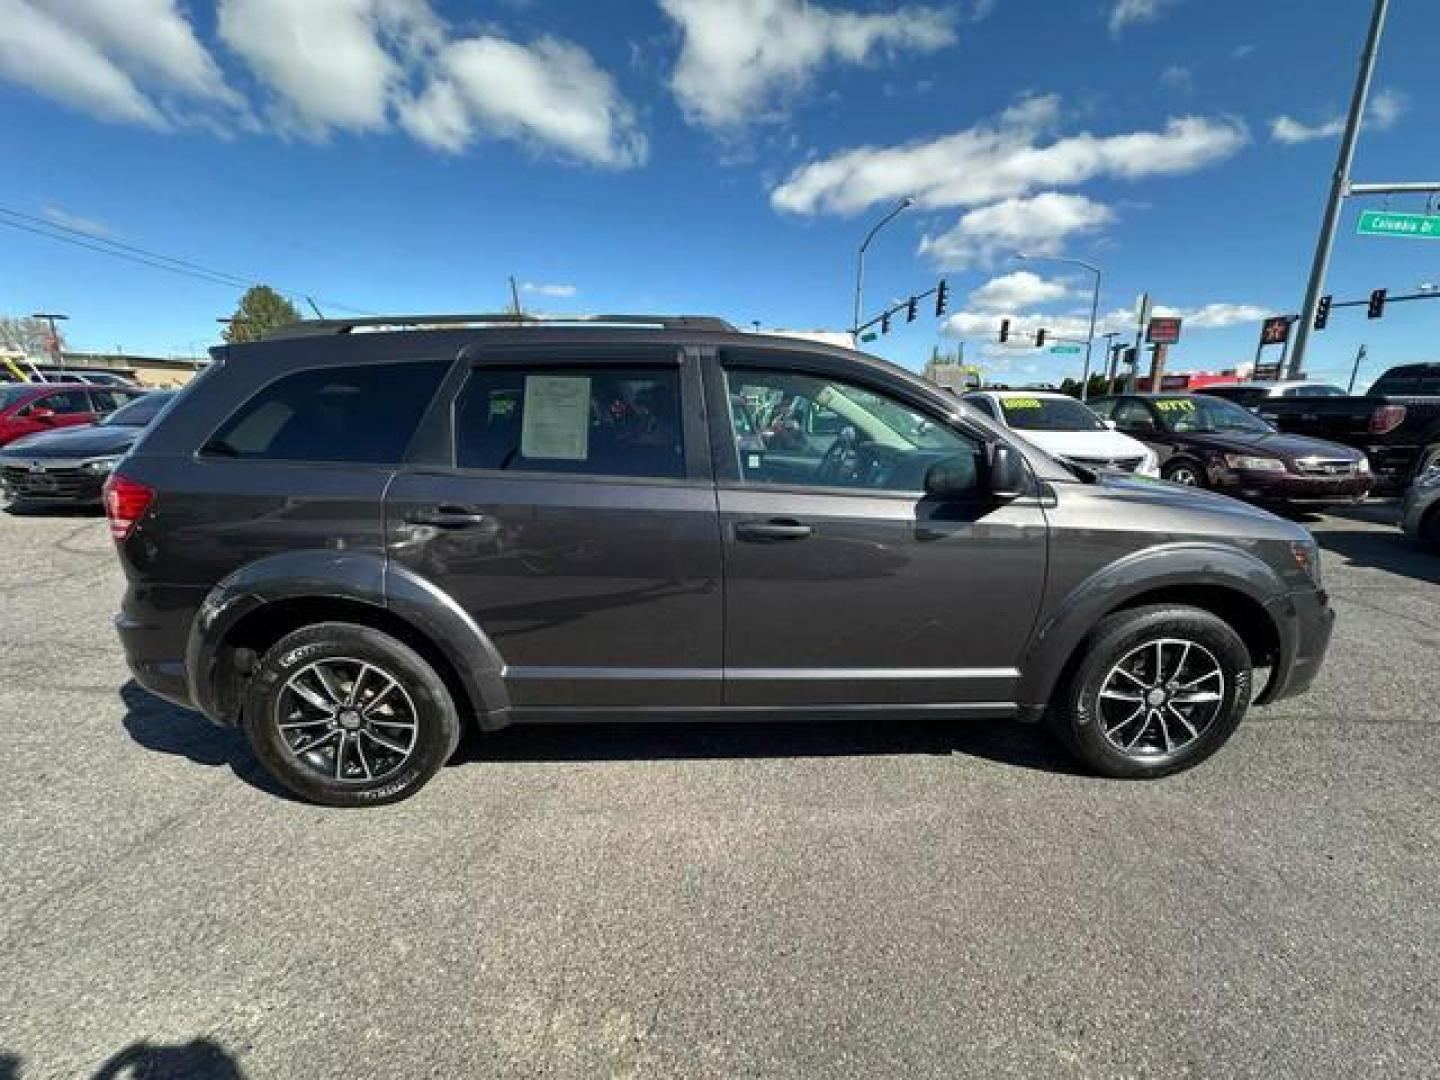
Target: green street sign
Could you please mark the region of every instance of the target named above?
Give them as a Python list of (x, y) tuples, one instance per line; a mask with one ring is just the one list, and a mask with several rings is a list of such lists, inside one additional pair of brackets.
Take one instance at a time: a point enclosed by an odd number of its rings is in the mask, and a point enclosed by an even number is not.
[(1057, 345), (1050, 348), (1049, 352), (1053, 354), (1077, 354), (1082, 351), (1081, 347), (1077, 345)]
[(1356, 231), (1360, 235), (1378, 235), (1436, 239), (1440, 241), (1440, 216), (1370, 210), (1362, 212)]
[(878, 336), (872, 332), (868, 332), (861, 335), (860, 338), (861, 342), (869, 343), (875, 341)]

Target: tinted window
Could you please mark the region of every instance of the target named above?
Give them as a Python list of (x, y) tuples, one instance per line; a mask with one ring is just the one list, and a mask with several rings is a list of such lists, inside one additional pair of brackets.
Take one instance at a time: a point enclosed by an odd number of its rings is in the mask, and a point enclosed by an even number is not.
[(1336, 386), (1325, 384), (1309, 384), (1287, 389), (1282, 396), (1291, 397), (1335, 397), (1346, 396), (1346, 391)]
[(349, 462), (377, 464), (399, 462), (448, 364), (437, 361), (328, 368), (303, 371), (275, 380), (244, 404), (205, 445), (206, 454), (253, 459)]
[(748, 483), (857, 488), (905, 492), (923, 492), (928, 468), (940, 463), (975, 480), (976, 445), (953, 429), (882, 393), (858, 385), (793, 372), (741, 369), (726, 371), (729, 395), (743, 407), (746, 419), (734, 433), (740, 477)]
[(102, 426), (127, 426), (142, 427), (148, 425), (155, 417), (176, 395), (176, 391), (158, 391), (133, 399), (101, 421)]
[(644, 477), (684, 477), (685, 467), (678, 369), (605, 368), (547, 369), (476, 369), (470, 376), (456, 406), (456, 462), (464, 468)]
[(1148, 408), (1143, 402), (1133, 399), (1124, 399), (1117, 404), (1112, 415), (1120, 429), (1153, 431), (1157, 429), (1156, 423)]
[(48, 408), (58, 415), (89, 414), (92, 410), (87, 394), (83, 391), (66, 391), (49, 394), (32, 403), (31, 408)]
[(1105, 428), (1098, 415), (1075, 399), (1022, 395), (1003, 395), (999, 400), (1009, 427), (1019, 430), (1052, 431), (1103, 431)]

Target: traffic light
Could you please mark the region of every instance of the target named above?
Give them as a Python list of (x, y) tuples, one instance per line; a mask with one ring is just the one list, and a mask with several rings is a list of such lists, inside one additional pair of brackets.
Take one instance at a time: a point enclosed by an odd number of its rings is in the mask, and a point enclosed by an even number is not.
[(946, 311), (948, 300), (948, 286), (946, 281), (942, 279), (938, 285), (936, 293), (935, 312), (936, 318), (942, 317)]
[(1333, 301), (1333, 297), (1327, 294), (1320, 298), (1318, 304), (1314, 321), (1314, 330), (1318, 331), (1326, 329)]
[(907, 322), (911, 322), (915, 321), (918, 311), (918, 301), (916, 297), (912, 296), (908, 301), (906, 307), (906, 316)]
[(1387, 295), (1387, 289), (1376, 289), (1370, 295), (1367, 311), (1368, 318), (1377, 319), (1383, 316)]
[(1035, 347), (1043, 347), (1046, 340), (1047, 332), (1044, 328), (1037, 330), (1035, 337)]
[(1005, 343), (1008, 341), (1010, 333), (1010, 319), (1002, 319), (1000, 324), (999, 335), (999, 343)]
[(891, 314), (888, 310), (887, 312), (883, 313), (881, 319), (881, 330), (882, 334), (889, 333)]

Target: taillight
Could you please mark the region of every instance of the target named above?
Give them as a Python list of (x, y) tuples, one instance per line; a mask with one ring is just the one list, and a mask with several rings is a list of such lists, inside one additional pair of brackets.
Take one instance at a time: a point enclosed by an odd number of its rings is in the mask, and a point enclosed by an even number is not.
[(154, 498), (154, 491), (148, 487), (119, 474), (112, 473), (105, 483), (103, 489), (103, 500), (113, 538), (118, 542), (127, 539)]
[(1369, 432), (1373, 434), (1385, 434), (1397, 428), (1404, 420), (1406, 416), (1406, 406), (1396, 404), (1387, 404), (1375, 408), (1371, 415), (1369, 425)]

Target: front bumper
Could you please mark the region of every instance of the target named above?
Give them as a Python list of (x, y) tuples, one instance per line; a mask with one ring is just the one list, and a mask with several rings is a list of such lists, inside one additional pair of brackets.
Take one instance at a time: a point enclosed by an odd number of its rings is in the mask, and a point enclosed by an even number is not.
[(9, 461), (0, 463), (0, 485), (8, 497), (17, 502), (26, 502), (83, 505), (97, 505), (101, 502), (103, 484), (110, 473), (88, 469), (78, 462), (41, 460), (20, 465)]
[(1367, 474), (1332, 477), (1302, 475), (1294, 473), (1261, 472), (1221, 469), (1212, 469), (1210, 474), (1213, 490), (1252, 502), (1277, 504), (1322, 506), (1362, 502), (1374, 487), (1374, 476)]
[(1266, 704), (1296, 696), (1308, 690), (1319, 672), (1329, 647), (1335, 621), (1335, 612), (1328, 604), (1328, 595), (1322, 589), (1310, 589), (1289, 594), (1267, 604), (1267, 609), (1280, 632), (1281, 646), (1270, 681), (1255, 703)]

